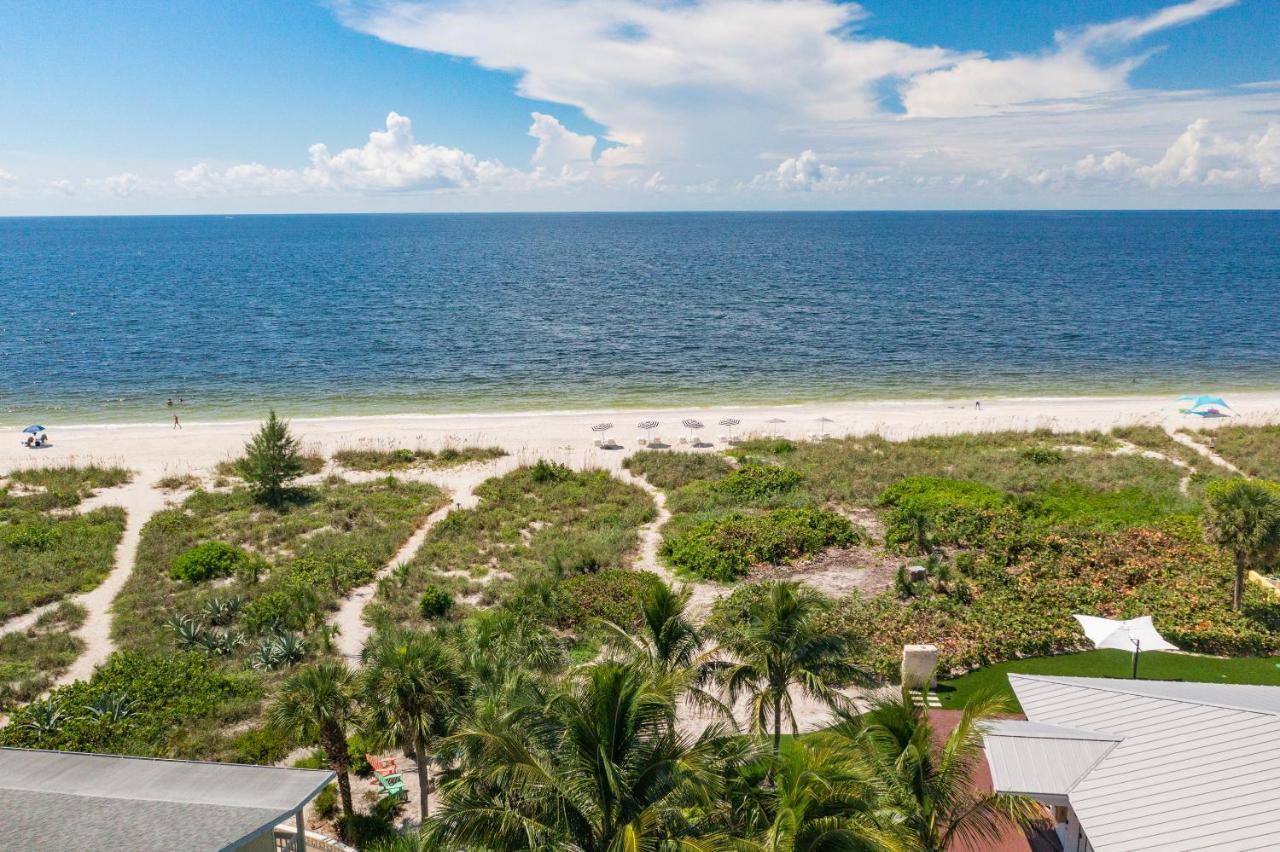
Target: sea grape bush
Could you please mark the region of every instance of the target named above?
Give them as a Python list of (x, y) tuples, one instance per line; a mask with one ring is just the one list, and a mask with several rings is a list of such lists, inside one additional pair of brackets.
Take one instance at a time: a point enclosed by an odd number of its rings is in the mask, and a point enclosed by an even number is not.
[(665, 539), (660, 549), (660, 555), (668, 564), (706, 579), (728, 582), (743, 576), (755, 564), (782, 564), (793, 559), (814, 554), (829, 546), (851, 546), (860, 540), (859, 532), (847, 518), (833, 512), (811, 508), (781, 508), (762, 514), (752, 515), (736, 512), (702, 521)]
[(208, 541), (197, 545), (186, 551), (175, 559), (170, 569), (170, 576), (174, 579), (191, 583), (199, 583), (221, 577), (231, 576), (249, 561), (250, 555), (242, 549), (221, 541)]

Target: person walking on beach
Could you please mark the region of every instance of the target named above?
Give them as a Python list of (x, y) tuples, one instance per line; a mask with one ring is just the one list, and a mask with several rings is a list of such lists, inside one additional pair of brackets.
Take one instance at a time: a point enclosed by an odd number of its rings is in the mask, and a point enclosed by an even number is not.
[(179, 421), (179, 417), (176, 413), (173, 416), (173, 429), (177, 430), (182, 428), (182, 427)]
[(981, 410), (981, 402), (979, 401), (975, 401), (975, 410)]

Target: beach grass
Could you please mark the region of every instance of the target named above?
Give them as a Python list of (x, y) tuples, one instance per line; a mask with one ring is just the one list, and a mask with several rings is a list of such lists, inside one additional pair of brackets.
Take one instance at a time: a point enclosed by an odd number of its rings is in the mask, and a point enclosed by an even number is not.
[[(1018, 713), (1022, 711), (1008, 682), (1008, 674), (1015, 674), (1128, 679), (1132, 676), (1132, 654), (1119, 650), (1097, 650), (1073, 654), (1012, 660), (976, 670), (958, 678), (940, 681), (935, 691), (944, 708), (960, 709), (974, 694), (994, 692), (1006, 696)], [(1227, 658), (1163, 652), (1145, 652), (1139, 659), (1139, 679), (1150, 680), (1280, 686), (1280, 659), (1273, 657), (1243, 657)]]
[(133, 471), (117, 466), (81, 465), (66, 464), (43, 467), (18, 468), (5, 475), (6, 484), (0, 491), (0, 509), (14, 506), (40, 510), (73, 508), (100, 490), (126, 484), (132, 480)]
[(114, 565), (115, 551), (125, 528), (126, 512), (120, 507), (104, 507), (85, 513), (63, 515), (26, 509), (0, 508), (0, 603), (0, 619), (5, 619), (72, 594), (91, 590), (104, 580)]
[[(302, 467), (302, 475), (306, 476), (319, 474), (323, 471), (326, 464), (326, 460), (323, 454), (314, 447), (303, 447), (300, 451), (298, 457)], [(241, 478), (237, 469), (242, 459), (238, 457), (226, 458), (216, 464), (214, 468), (215, 475), (222, 478), (237, 480)]]
[(716, 454), (670, 451), (641, 450), (625, 458), (622, 466), (637, 476), (642, 476), (655, 487), (667, 491), (677, 489), (696, 481), (717, 479), (729, 473), (732, 467), (722, 456)]
[(453, 511), (432, 529), (412, 561), (381, 581), (370, 615), (412, 624), (422, 622), (417, 610), (419, 598), (429, 584), (455, 588), (465, 580), (492, 581), (486, 593), (498, 600), (518, 584), (623, 568), (637, 544), (637, 530), (656, 516), (652, 500), (642, 488), (622, 482), (601, 470), (574, 471), (544, 462), (486, 480), (477, 488), (478, 506)]
[(447, 446), (439, 450), (399, 448), (381, 448), (363, 445), (356, 447), (341, 448), (333, 453), (332, 459), (346, 469), (354, 471), (394, 471), (418, 468), (444, 469), (472, 463), (491, 461), (508, 455), (504, 449), (494, 446)]
[(31, 701), (46, 690), (60, 674), (64, 672), (84, 650), (84, 642), (72, 633), (85, 622), (85, 608), (70, 602), (64, 602), (39, 617), (33, 626), (24, 631), (15, 631), (0, 636), (0, 711)]
[[(134, 572), (113, 604), (113, 635), (120, 647), (157, 652), (173, 651), (175, 635), (166, 623), (172, 617), (202, 618), (202, 607), (211, 599), (240, 598), (245, 612), (253, 612), (253, 602), (268, 599), (257, 606), (280, 605), (280, 618), (302, 622), (317, 620), (350, 586), (366, 581), (391, 558), (416, 527), (446, 499), (436, 486), (387, 478), (354, 484), (333, 476), (322, 483), (298, 490), (283, 510), (272, 509), (255, 502), (247, 489), (237, 488), (227, 492), (197, 491), (178, 506), (157, 512), (143, 529)], [(176, 558), (203, 542), (222, 542), (245, 551), (260, 567), (207, 583), (191, 583), (173, 578), (170, 573)], [(290, 577), (305, 570), (324, 577)], [(300, 615), (290, 607), (315, 610)]]
[(1245, 426), (1241, 425), (1221, 425), (1211, 433), (1191, 433), (1197, 440), (1204, 441), (1210, 434), (1213, 438), (1214, 449), (1220, 456), (1243, 471), (1248, 476), (1280, 480), (1280, 425)]

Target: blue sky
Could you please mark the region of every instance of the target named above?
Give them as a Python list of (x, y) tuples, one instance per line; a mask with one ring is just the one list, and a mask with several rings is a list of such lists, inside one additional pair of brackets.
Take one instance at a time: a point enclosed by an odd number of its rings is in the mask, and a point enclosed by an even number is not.
[(0, 16), (0, 214), (392, 210), (1277, 206), (1280, 193), (1280, 4), (1269, 0), (1192, 0), (1184, 3), (1017, 0), (868, 0), (860, 4), (818, 0), (558, 0), (469, 0), (382, 2), (43, 2), (7, 0)]

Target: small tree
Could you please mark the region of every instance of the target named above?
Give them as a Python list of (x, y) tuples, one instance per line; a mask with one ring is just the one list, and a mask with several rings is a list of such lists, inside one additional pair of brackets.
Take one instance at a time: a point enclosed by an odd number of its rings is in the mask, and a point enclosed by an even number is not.
[(326, 659), (299, 669), (283, 683), (278, 697), (268, 713), (269, 722), (276, 730), (291, 734), (308, 743), (318, 743), (324, 751), (330, 768), (336, 773), (343, 813), (347, 817), (353, 812), (349, 773), (351, 763), (345, 731), (355, 712), (352, 677), (343, 663)]
[(1233, 479), (1211, 483), (1206, 490), (1206, 504), (1202, 517), (1207, 539), (1231, 556), (1235, 565), (1235, 579), (1233, 591), (1233, 608), (1239, 610), (1242, 604), (1245, 578), (1249, 568), (1261, 568), (1280, 551), (1280, 486), (1264, 481)]
[(260, 429), (246, 445), (244, 457), (236, 462), (237, 473), (249, 484), (256, 498), (270, 506), (278, 509), (283, 504), (292, 482), (302, 474), (303, 468), (297, 441), (290, 433), (287, 422), (278, 418), (273, 409)]

